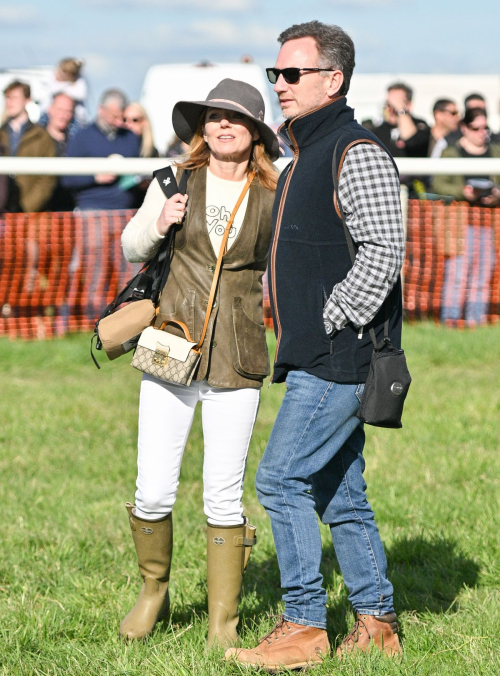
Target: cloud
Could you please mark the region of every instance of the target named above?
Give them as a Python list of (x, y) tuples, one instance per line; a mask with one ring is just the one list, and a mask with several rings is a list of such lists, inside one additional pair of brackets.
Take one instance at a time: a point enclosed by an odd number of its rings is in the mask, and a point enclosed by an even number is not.
[(90, 73), (93, 77), (100, 78), (109, 75), (112, 69), (112, 61), (101, 54), (93, 53), (85, 53), (81, 56), (84, 61), (86, 72)]
[(2, 4), (0, 7), (0, 23), (12, 27), (23, 27), (35, 24), (40, 17), (40, 14), (38, 8), (30, 4)]
[[(241, 24), (226, 19), (196, 20), (182, 30), (182, 47), (195, 47), (199, 48), (210, 47), (240, 47), (244, 50), (253, 50), (270, 45), (274, 46), (279, 32), (275, 27), (265, 27), (261, 24), (256, 22), (248, 22)], [(175, 38), (178, 34), (171, 24), (161, 24), (156, 26), (155, 31), (156, 38), (167, 42)], [(150, 37), (148, 43), (152, 44)]]
[(153, 7), (163, 8), (166, 10), (176, 10), (181, 9), (185, 11), (194, 10), (203, 10), (211, 13), (221, 11), (241, 12), (255, 9), (259, 0), (169, 0), (168, 4), (165, 0), (84, 0), (86, 4), (102, 7), (110, 6), (123, 8), (126, 7), (134, 9), (136, 8)]

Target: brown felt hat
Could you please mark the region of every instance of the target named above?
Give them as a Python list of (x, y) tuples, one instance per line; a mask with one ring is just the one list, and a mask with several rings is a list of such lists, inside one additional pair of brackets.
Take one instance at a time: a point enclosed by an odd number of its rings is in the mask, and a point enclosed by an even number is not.
[(267, 152), (273, 161), (279, 157), (279, 142), (275, 133), (264, 121), (265, 105), (261, 94), (256, 88), (242, 81), (225, 78), (214, 89), (210, 91), (205, 101), (179, 101), (174, 107), (172, 114), (172, 119), (174, 130), (178, 137), (186, 143), (190, 143), (197, 129), (200, 117), (204, 109), (211, 108), (217, 108), (239, 112), (244, 114), (255, 123)]

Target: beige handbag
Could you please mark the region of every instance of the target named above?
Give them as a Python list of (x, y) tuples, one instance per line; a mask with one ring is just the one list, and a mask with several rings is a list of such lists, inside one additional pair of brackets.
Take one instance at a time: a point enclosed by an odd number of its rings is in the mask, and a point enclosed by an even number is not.
[[(181, 385), (189, 386), (202, 356), (201, 350), (205, 337), (214, 301), (222, 264), (222, 258), (227, 249), (227, 243), (228, 235), (237, 212), (255, 176), (255, 172), (252, 172), (239, 197), (230, 217), (224, 233), (214, 274), (201, 337), (197, 343), (193, 341), (186, 325), (181, 322), (170, 320), (163, 322), (160, 328), (150, 326), (143, 331), (140, 337), (131, 365), (137, 369), (165, 381)], [(164, 329), (168, 323), (178, 325), (184, 333), (184, 338), (165, 332)]]
[[(131, 365), (144, 372), (166, 381), (187, 386), (191, 383), (195, 370), (201, 358), (201, 350), (197, 347), (197, 343), (191, 339), (187, 326), (181, 322), (171, 321), (164, 321), (159, 330), (151, 325), (143, 331), (139, 340)], [(185, 338), (168, 333), (163, 330), (168, 323), (176, 324), (183, 330)]]
[(155, 319), (156, 311), (153, 303), (150, 298), (130, 303), (118, 311), (107, 316), (99, 321), (99, 338), (106, 354), (111, 361), (130, 351), (137, 342), (137, 337)]

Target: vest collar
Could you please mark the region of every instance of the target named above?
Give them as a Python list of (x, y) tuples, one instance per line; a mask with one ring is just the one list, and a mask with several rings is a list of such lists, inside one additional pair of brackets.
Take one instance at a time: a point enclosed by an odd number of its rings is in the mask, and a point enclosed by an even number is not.
[(332, 101), (304, 114), (285, 122), (279, 129), (279, 134), (287, 144), (291, 145), (296, 150), (304, 148), (329, 135), (337, 129), (350, 122), (354, 119), (354, 110), (346, 104), (346, 98), (343, 96), (333, 99)]

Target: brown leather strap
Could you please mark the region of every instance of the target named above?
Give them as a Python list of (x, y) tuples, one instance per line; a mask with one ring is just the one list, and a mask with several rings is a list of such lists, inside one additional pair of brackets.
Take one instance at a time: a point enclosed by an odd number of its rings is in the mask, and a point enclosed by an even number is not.
[(202, 333), (200, 340), (193, 349), (198, 350), (200, 349), (204, 341), (215, 297), (219, 277), (222, 265), (223, 256), (226, 252), (227, 241), (231, 227), (237, 212), (255, 176), (255, 172), (252, 172), (249, 177), (243, 189), (231, 214), (224, 233), (213, 278), (212, 285), (208, 302), (206, 315)]
[(187, 340), (190, 342), (194, 342), (190, 335), (189, 329), (185, 323), (175, 320), (166, 320), (160, 325), (160, 330), (164, 330), (165, 326), (168, 324), (175, 324), (179, 326), (183, 331)]

